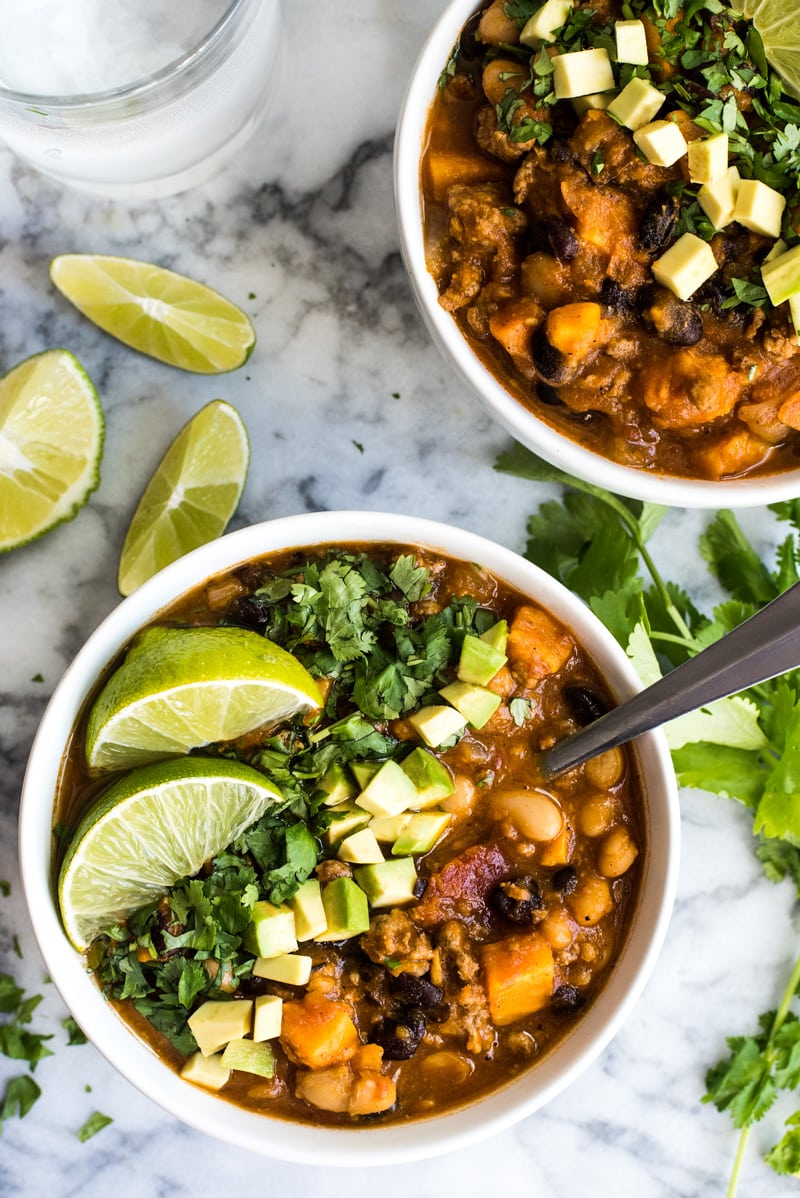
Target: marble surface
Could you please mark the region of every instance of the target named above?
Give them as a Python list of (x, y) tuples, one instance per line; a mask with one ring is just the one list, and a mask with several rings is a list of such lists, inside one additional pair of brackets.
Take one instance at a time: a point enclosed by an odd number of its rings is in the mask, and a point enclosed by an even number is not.
[[(36, 1069), (44, 1095), (25, 1120), (8, 1119), (0, 1143), (0, 1192), (5, 1198), (187, 1196), (197, 1191), (343, 1198), (364, 1182), (353, 1169), (333, 1173), (250, 1157), (183, 1127), (118, 1076), (90, 1045), (68, 1048), (61, 1023), (66, 1011), (45, 976), (21, 893), (15, 843), (18, 796), (29, 744), (50, 691), (84, 639), (116, 602), (115, 575), (121, 540), (143, 485), (178, 428), (207, 401), (220, 395), (237, 405), (250, 430), (254, 460), (235, 526), (274, 516), (334, 507), (402, 511), (450, 521), (522, 549), (526, 517), (549, 491), (493, 473), (493, 458), (510, 443), (439, 357), (417, 315), (398, 252), (391, 193), (391, 137), (404, 85), (428, 27), (442, 6), (437, 0), (310, 0), (286, 7), (286, 58), (277, 101), (266, 124), (222, 177), (183, 197), (131, 207), (62, 190), (0, 151), (0, 369), (51, 345), (66, 345), (78, 354), (98, 386), (108, 422), (102, 485), (79, 517), (36, 544), (0, 559), (0, 878), (10, 881), (11, 894), (0, 898), (0, 971), (12, 971), (30, 991), (46, 993), (32, 1026), (52, 1032), (54, 1054)], [(456, 1155), (381, 1171), (377, 1181), (387, 1198), (480, 1193), (498, 1181), (511, 1194), (709, 1198), (724, 1191), (736, 1141), (728, 1120), (700, 1102), (705, 1071), (722, 1053), (725, 1035), (753, 1029), (757, 1013), (776, 1004), (798, 946), (792, 889), (767, 883), (752, 855), (747, 814), (734, 804), (698, 794), (683, 797), (684, 849), (676, 911), (659, 965), (636, 1011), (601, 1060), (548, 1108), (507, 1133)], [(152, 259), (209, 282), (252, 313), (259, 346), (244, 370), (215, 380), (180, 374), (115, 344), (59, 300), (48, 282), (48, 259), (62, 251), (107, 252)], [(693, 546), (706, 517), (675, 511), (666, 519), (653, 544), (657, 559), (701, 601), (714, 599)], [(780, 1134), (774, 1111), (752, 1135), (741, 1192), (749, 1198), (795, 1194), (796, 1183), (776, 1178), (758, 1157)], [(749, 512), (742, 520), (768, 557), (777, 533), (765, 512)], [(115, 1122), (86, 1144), (75, 1133), (95, 1108)], [(0, 1085), (19, 1068), (0, 1057)]]

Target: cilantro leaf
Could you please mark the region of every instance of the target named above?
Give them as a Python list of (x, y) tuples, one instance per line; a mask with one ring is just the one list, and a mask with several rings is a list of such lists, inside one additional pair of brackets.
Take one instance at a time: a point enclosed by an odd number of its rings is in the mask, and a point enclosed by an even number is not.
[(800, 1118), (800, 1111), (786, 1120), (785, 1125), (788, 1129), (780, 1140), (765, 1156), (765, 1160), (777, 1174), (782, 1175), (800, 1176)]
[(80, 1142), (85, 1142), (91, 1138), (113, 1122), (112, 1118), (100, 1112), (94, 1111), (88, 1118), (76, 1134)]
[(727, 1040), (731, 1053), (730, 1059), (709, 1070), (706, 1077), (707, 1092), (701, 1101), (712, 1102), (720, 1112), (728, 1109), (735, 1127), (742, 1128), (761, 1118), (774, 1103), (777, 1092), (768, 1061), (764, 1055), (766, 1036), (756, 1037), (732, 1037)]
[(777, 596), (778, 591), (774, 581), (766, 567), (745, 537), (735, 517), (730, 511), (722, 510), (707, 528), (701, 538), (700, 543), (701, 552), (720, 581), (734, 598), (761, 606)]
[(2, 1124), (6, 1119), (15, 1115), (21, 1118), (28, 1113), (41, 1094), (41, 1089), (33, 1078), (27, 1073), (10, 1078), (6, 1085), (2, 1102), (0, 1106), (0, 1129), (2, 1129)]

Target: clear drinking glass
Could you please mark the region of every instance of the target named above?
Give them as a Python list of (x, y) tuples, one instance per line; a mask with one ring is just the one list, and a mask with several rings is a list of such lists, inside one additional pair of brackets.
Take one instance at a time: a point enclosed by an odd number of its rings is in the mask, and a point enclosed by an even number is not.
[(193, 187), (215, 173), (249, 137), (263, 114), (276, 80), (280, 42), (279, 0), (154, 0), (0, 0), (0, 136), (21, 159), (64, 184), (102, 195), (134, 200), (168, 195)]

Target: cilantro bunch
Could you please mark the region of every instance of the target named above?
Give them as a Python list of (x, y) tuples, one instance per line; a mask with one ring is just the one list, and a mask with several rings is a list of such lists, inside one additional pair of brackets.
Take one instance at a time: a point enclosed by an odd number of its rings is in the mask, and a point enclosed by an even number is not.
[[(748, 541), (732, 512), (719, 511), (703, 533), (700, 547), (709, 568), (730, 596), (707, 615), (699, 611), (680, 587), (662, 577), (646, 545), (668, 508), (620, 497), (557, 470), (518, 444), (497, 459), (495, 469), (530, 480), (560, 483), (566, 488), (561, 500), (546, 501), (529, 519), (526, 556), (583, 598), (624, 647), (644, 682), (650, 682), (724, 635), (800, 579), (800, 500), (772, 504), (771, 511), (790, 529), (777, 551), (775, 569), (768, 569)], [(800, 670), (792, 669), (782, 676), (673, 722), (665, 728), (679, 782), (737, 800), (753, 810), (756, 853), (770, 881), (792, 880), (800, 897)], [(730, 1058), (708, 1071), (705, 1100), (728, 1112), (741, 1134), (727, 1197), (735, 1195), (750, 1127), (770, 1110), (779, 1090), (800, 1091), (800, 1019), (789, 1009), (800, 988), (800, 964), (797, 960), (777, 1011), (761, 1015), (759, 1035), (729, 1038)], [(800, 1110), (788, 1120), (784, 1136), (765, 1158), (776, 1171), (800, 1176)]]

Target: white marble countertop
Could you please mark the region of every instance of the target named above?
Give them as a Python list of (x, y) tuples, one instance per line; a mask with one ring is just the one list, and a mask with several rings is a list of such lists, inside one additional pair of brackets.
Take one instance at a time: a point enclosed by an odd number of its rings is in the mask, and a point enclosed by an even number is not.
[[(235, 526), (294, 512), (336, 507), (402, 511), (450, 521), (523, 549), (526, 518), (549, 490), (493, 473), (494, 458), (509, 442), (437, 355), (415, 309), (398, 252), (391, 188), (392, 133), (404, 84), (441, 0), (313, 0), (286, 8), (286, 63), (278, 101), (268, 121), (223, 177), (179, 198), (133, 207), (61, 190), (0, 151), (0, 370), (48, 346), (66, 345), (78, 355), (98, 386), (108, 422), (102, 484), (80, 516), (37, 543), (0, 559), (0, 877), (11, 882), (10, 896), (0, 895), (0, 968), (45, 997), (32, 1026), (53, 1032), (54, 1054), (36, 1068), (43, 1095), (26, 1119), (8, 1118), (0, 1142), (0, 1192), (4, 1198), (186, 1196), (199, 1192), (345, 1198), (360, 1184), (351, 1169), (333, 1173), (251, 1157), (183, 1127), (119, 1077), (91, 1046), (66, 1047), (61, 1000), (46, 980), (21, 893), (15, 843), (18, 797), (26, 756), (47, 696), (83, 640), (117, 601), (116, 568), (122, 537), (142, 487), (180, 425), (212, 397), (235, 403), (250, 429), (254, 460)], [(791, 886), (769, 884), (754, 857), (745, 809), (703, 794), (683, 797), (684, 848), (676, 912), (659, 966), (633, 1016), (598, 1063), (555, 1102), (511, 1131), (459, 1154), (380, 1171), (378, 1182), (386, 1198), (481, 1193), (500, 1182), (504, 1193), (700, 1198), (724, 1193), (737, 1139), (727, 1118), (700, 1103), (706, 1069), (722, 1055), (725, 1035), (755, 1030), (757, 1014), (776, 1005), (799, 943)], [(258, 347), (244, 370), (216, 379), (181, 374), (117, 345), (70, 309), (48, 284), (48, 260), (65, 250), (116, 253), (160, 262), (212, 284), (251, 312), (258, 334)], [(699, 560), (688, 552), (706, 517), (672, 512), (653, 541), (658, 560), (701, 601), (713, 596)], [(775, 1177), (758, 1157), (781, 1133), (775, 1111), (751, 1136), (740, 1193), (752, 1198), (794, 1194), (797, 1183)], [(768, 515), (751, 511), (742, 520), (767, 555), (776, 536)], [(114, 1123), (83, 1145), (75, 1132), (95, 1108), (111, 1115)], [(0, 1086), (20, 1065), (0, 1058)]]

